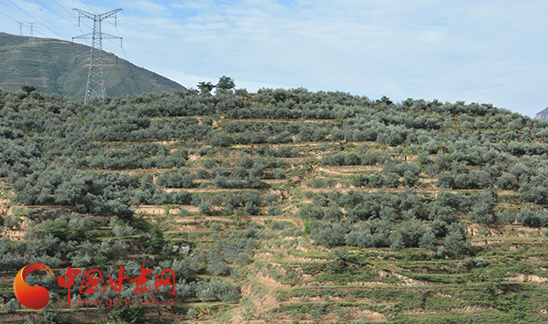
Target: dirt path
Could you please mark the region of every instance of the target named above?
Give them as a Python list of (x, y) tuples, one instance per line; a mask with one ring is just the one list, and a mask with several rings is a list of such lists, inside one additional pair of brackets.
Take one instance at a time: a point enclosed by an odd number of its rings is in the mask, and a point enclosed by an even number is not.
[(456, 308), (452, 308), (444, 310), (433, 310), (417, 309), (402, 311), (399, 313), (404, 314), (430, 314), (451, 313), (471, 313), (485, 311), (495, 311), (499, 312), (500, 311), (496, 309), (491, 307), (471, 306), (465, 306), (467, 307)]
[(383, 167), (382, 165), (376, 165), (370, 165), (348, 166), (327, 166), (319, 167), (319, 171), (332, 172), (337, 172), (341, 175), (347, 176), (352, 175), (348, 173), (374, 170), (378, 171), (382, 171)]
[(240, 189), (236, 189), (216, 188), (164, 188), (163, 190), (168, 193), (173, 192), (179, 191), (196, 192), (201, 192), (199, 193), (208, 192), (239, 192), (249, 190), (255, 190), (253, 189), (244, 188)]
[[(174, 216), (167, 219), (177, 223), (189, 223), (198, 222), (213, 221), (232, 222), (233, 218), (230, 216)], [(237, 219), (245, 221), (251, 221), (260, 223), (264, 223), (264, 221), (271, 218), (273, 216), (249, 216), (247, 217), (241, 217)]]

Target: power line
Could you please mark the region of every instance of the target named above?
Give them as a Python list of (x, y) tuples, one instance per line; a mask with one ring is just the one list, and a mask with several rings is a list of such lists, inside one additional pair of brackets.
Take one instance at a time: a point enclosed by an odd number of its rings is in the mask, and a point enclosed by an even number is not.
[(39, 35), (43, 38), (47, 38), (49, 36), (47, 35), (42, 33), (35, 29), (34, 32), (35, 34)]
[(59, 13), (51, 9), (43, 4), (37, 0), (34, 0), (35, 2), (46, 9), (59, 17), (63, 19), (71, 24), (75, 25), (77, 24), (73, 22), (75, 21), (72, 21), (59, 14)]
[(75, 17), (74, 12), (71, 11), (65, 6), (56, 0), (53, 0), (54, 2), (72, 17)]
[(89, 9), (91, 9), (89, 10), (93, 13), (95, 13), (95, 10), (89, 6), (85, 3), (84, 2), (83, 0), (80, 0), (81, 3)]
[[(77, 17), (77, 15), (75, 15), (75, 12), (70, 10), (64, 5), (58, 1), (57, 0), (53, 0), (56, 4), (66, 12), (72, 17)], [(89, 28), (93, 28), (85, 23), (84, 24), (85, 26)], [(76, 25), (77, 25), (76, 23), (72, 22), (70, 22)]]
[[(129, 61), (129, 59), (126, 52), (124, 47), (122, 45), (121, 48), (124, 58), (128, 61)], [(118, 30), (117, 26), (115, 26), (116, 32), (117, 35), (120, 36), (119, 30)], [(123, 11), (122, 13), (125, 15), (125, 14)]]
[[(58, 1), (57, 0), (53, 0), (56, 4), (66, 12), (72, 17), (77, 17), (77, 15), (75, 15), (75, 12), (68, 9), (67, 8), (67, 7)], [(80, 30), (81, 33), (83, 33), (81, 26), (73, 22), (70, 22), (73, 24), (78, 26)], [(86, 23), (84, 22), (83, 21), (84, 26), (91, 29), (92, 27)], [(85, 3), (84, 4), (85, 6)]]
[(10, 19), (19, 24), (20, 24), (22, 23), (16, 20), (12, 17), (0, 11), (0, 15), (1, 14), (6, 17)]
[(19, 9), (19, 10), (23, 12), (34, 20), (38, 22), (37, 23), (41, 25), (57, 36), (62, 39), (64, 37), (48, 27), (48, 26), (44, 24), (39, 20), (25, 10), (20, 7), (11, 0), (6, 0), (10, 3), (15, 7)]

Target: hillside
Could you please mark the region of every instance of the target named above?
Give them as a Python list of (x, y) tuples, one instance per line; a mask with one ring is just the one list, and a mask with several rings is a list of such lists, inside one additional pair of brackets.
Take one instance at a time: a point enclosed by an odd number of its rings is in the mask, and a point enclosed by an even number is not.
[[(194, 90), (169, 94), (150, 94), (114, 99), (107, 104), (86, 105), (38, 93), (0, 91), (0, 207), (4, 237), (0, 242), (0, 323), (34, 322), (38, 323), (102, 323), (109, 321), (148, 323), (545, 323), (548, 319), (548, 209), (548, 123), (485, 104), (413, 100), (395, 103), (384, 97), (378, 101), (341, 92), (310, 92), (305, 89), (280, 90), (262, 89), (255, 94), (227, 89), (214, 96)], [(177, 277), (176, 297), (161, 289), (152, 297), (175, 300), (171, 306), (67, 307), (67, 290), (46, 274), (36, 274), (31, 281), (54, 293), (48, 310), (37, 313), (19, 305), (11, 288), (16, 272), (31, 261), (49, 265), (57, 277), (70, 267), (85, 270), (100, 269), (105, 279), (119, 277), (119, 265), (126, 269), (122, 292), (81, 294), (81, 276), (71, 293), (73, 301), (91, 297), (104, 302), (113, 298), (140, 299), (129, 280), (138, 277), (143, 262), (156, 273), (170, 267)]]
[[(0, 39), (0, 89), (12, 91), (20, 90), (22, 85), (32, 85), (39, 91), (45, 93), (55, 93), (75, 99), (80, 99), (84, 97), (89, 68), (89, 57), (90, 47), (54, 39), (35, 38), (33, 47), (28, 44), (28, 37), (23, 37), (2, 33)], [(118, 58), (112, 54), (106, 52), (104, 69), (106, 80), (107, 96), (113, 98), (144, 93), (159, 93), (164, 91), (171, 92), (175, 90), (181, 90), (186, 89), (177, 83), (150, 71), (138, 67), (125, 60)]]

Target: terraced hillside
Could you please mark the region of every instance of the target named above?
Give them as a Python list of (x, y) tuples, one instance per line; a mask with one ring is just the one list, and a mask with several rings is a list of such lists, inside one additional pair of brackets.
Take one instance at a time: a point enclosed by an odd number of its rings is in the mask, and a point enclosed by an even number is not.
[[(257, 94), (228, 90), (214, 96), (193, 92), (127, 97), (100, 104), (85, 105), (35, 93), (0, 92), (0, 211), (4, 225), (0, 242), (1, 296), (0, 323), (70, 323), (74, 322), (197, 323), (545, 323), (548, 319), (548, 264), (547, 249), (548, 203), (548, 124), (486, 104), (411, 100), (393, 104), (388, 98), (373, 100), (338, 92), (310, 92), (304, 89), (279, 90), (261, 89)], [(19, 305), (13, 293), (12, 280), (19, 269), (33, 261), (50, 265), (56, 276), (64, 274), (68, 266), (81, 270), (100, 269), (105, 279), (119, 276), (119, 265), (130, 279), (138, 276), (144, 260), (156, 273), (170, 267), (177, 275), (176, 296), (172, 298), (164, 288), (152, 296), (175, 299), (171, 306), (98, 307), (94, 305), (67, 307), (67, 292), (52, 276), (31, 274), (31, 283), (46, 287), (52, 293), (49, 307), (37, 312)], [(125, 282), (120, 293), (108, 289), (85, 295), (73, 289), (72, 301), (84, 298), (137, 300), (134, 283)]]

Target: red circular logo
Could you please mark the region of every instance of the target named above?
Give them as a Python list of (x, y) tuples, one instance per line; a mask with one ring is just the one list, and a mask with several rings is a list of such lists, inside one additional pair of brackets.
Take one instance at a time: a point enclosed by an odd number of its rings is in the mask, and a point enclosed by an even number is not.
[(39, 263), (33, 263), (22, 268), (17, 274), (15, 278), (13, 287), (17, 299), (25, 306), (32, 309), (37, 310), (41, 309), (48, 305), (50, 299), (48, 290), (46, 288), (39, 286), (30, 286), (25, 281), (29, 273), (35, 270), (40, 270), (45, 271), (53, 275), (52, 270), (46, 265)]

